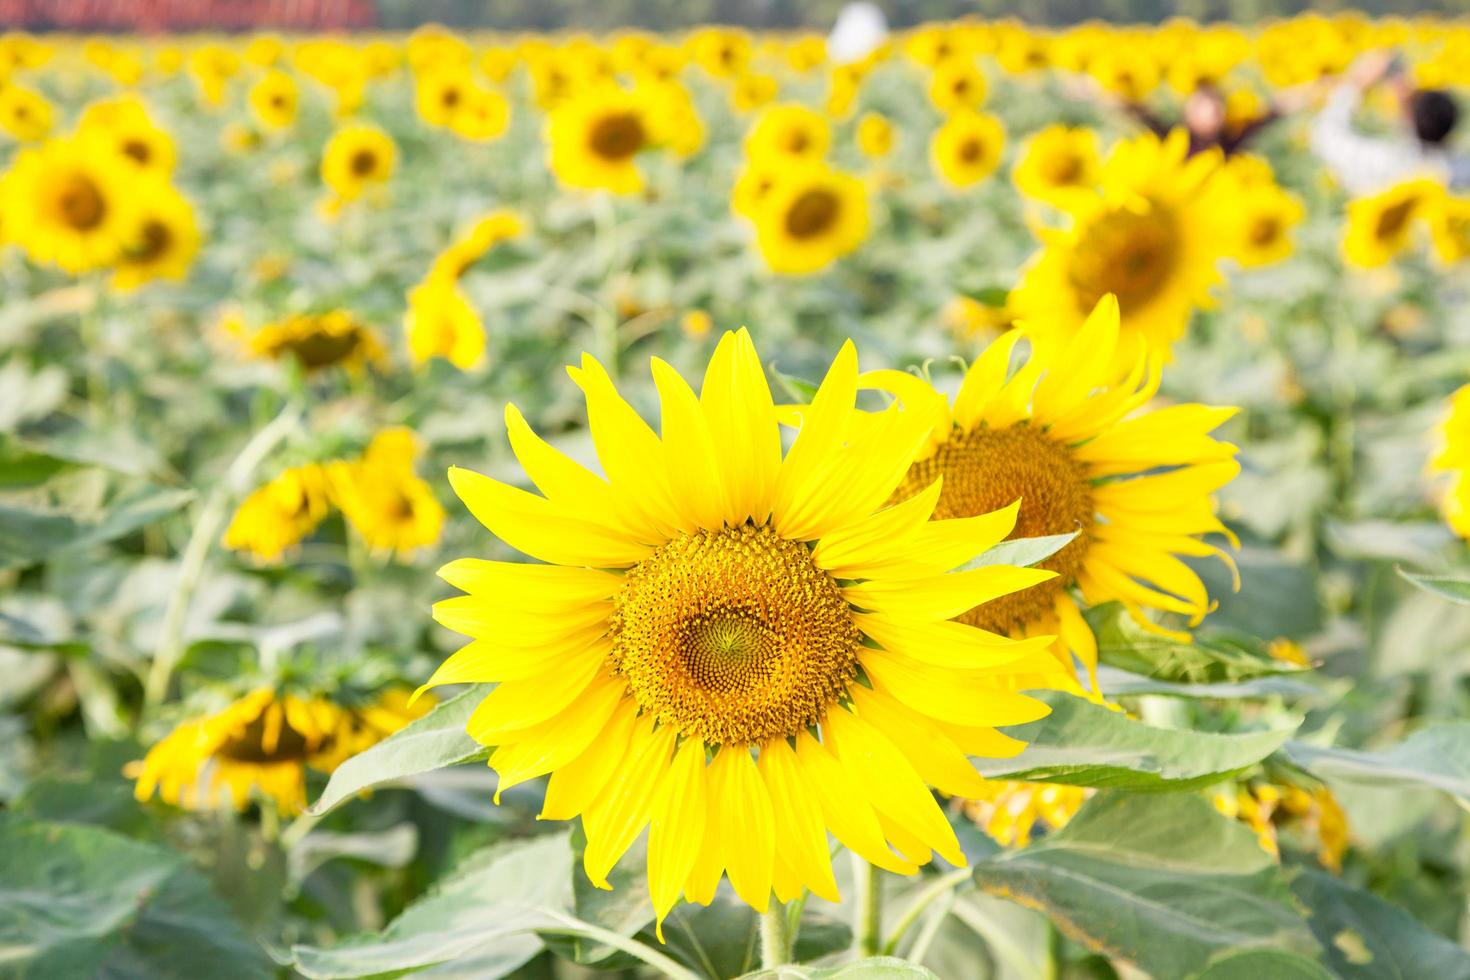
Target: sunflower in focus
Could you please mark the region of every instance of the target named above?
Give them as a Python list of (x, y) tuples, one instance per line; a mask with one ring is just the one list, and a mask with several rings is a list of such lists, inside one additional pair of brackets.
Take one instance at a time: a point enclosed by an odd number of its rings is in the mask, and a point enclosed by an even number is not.
[(222, 544), (228, 549), (247, 553), (262, 562), (273, 563), (315, 531), (329, 513), (331, 497), (329, 480), (325, 468), (315, 463), (287, 469), (248, 495), (238, 508), (223, 535)]
[(751, 207), (758, 248), (772, 271), (785, 274), (807, 274), (817, 272), (858, 248), (868, 232), (868, 205), (865, 187), (857, 178), (820, 163), (792, 164), (780, 171), (769, 187)]
[(821, 160), (826, 156), (831, 140), (830, 128), (825, 118), (814, 110), (798, 104), (784, 104), (766, 108), (756, 120), (745, 137), (744, 147), (747, 159), (765, 161), (779, 166), (782, 160)]
[(299, 89), (293, 77), (282, 70), (271, 70), (261, 77), (251, 88), (249, 94), (249, 105), (256, 121), (265, 129), (275, 131), (283, 130), (293, 125), (297, 115), (300, 99)]
[(355, 461), (333, 463), (327, 469), (332, 495), (348, 522), (362, 537), (372, 549), (406, 556), (437, 541), (446, 515), (428, 483), (414, 473), (414, 464), (422, 449), (410, 429), (397, 427), (381, 431), (374, 437), (361, 458)]
[(1004, 127), (998, 118), (988, 113), (960, 110), (951, 114), (932, 136), (929, 156), (936, 173), (952, 188), (961, 189), (969, 187), (992, 174), (999, 165), (1005, 142)]
[(339, 366), (355, 372), (369, 365), (380, 366), (387, 362), (386, 351), (376, 333), (344, 309), (322, 313), (297, 314), (266, 325), (243, 338), (248, 352), (255, 357), (273, 360), (294, 360), (308, 375)]
[(643, 180), (635, 162), (637, 156), (658, 142), (656, 125), (647, 101), (635, 94), (614, 86), (600, 86), (580, 93), (559, 103), (549, 114), (547, 128), (550, 167), (558, 179), (568, 187), (607, 190), (617, 194), (632, 194), (642, 189)]
[(1129, 359), (1135, 346), (1142, 345), (1165, 352), (1185, 329), (1194, 310), (1210, 303), (1209, 289), (1220, 280), (1218, 265), (1225, 243), (1217, 231), (1224, 223), (1219, 198), (1208, 190), (1218, 164), (1218, 155), (1206, 153), (1187, 158), (1187, 136), (1179, 129), (1162, 141), (1150, 133), (1119, 144), (1105, 162), (1100, 190), (1072, 202), (1070, 229), (1042, 231), (1043, 247), (1029, 264), (1011, 298), (1019, 318), (1031, 322), (1041, 344), (1073, 336), (1104, 295), (1113, 294), (1120, 305), (1125, 339), (1121, 354)]
[(877, 112), (867, 112), (859, 120), (856, 132), (856, 142), (860, 152), (870, 159), (878, 159), (886, 156), (892, 151), (896, 141), (895, 127), (888, 118)]
[(132, 216), (133, 228), (126, 238), (112, 277), (112, 288), (127, 292), (152, 281), (163, 279), (177, 281), (185, 277), (200, 247), (200, 236), (193, 209), (180, 193), (171, 186), (161, 182), (141, 195)]
[(392, 175), (396, 161), (396, 148), (391, 138), (379, 128), (366, 125), (349, 125), (336, 131), (326, 145), (321, 166), (322, 179), (334, 193), (339, 201), (352, 201), (360, 197), (370, 188), (382, 186)]
[(1079, 331), (1060, 347), (1031, 346), (1013, 371), (1011, 366), (1026, 331), (1013, 329), (989, 345), (967, 372), (952, 404), (920, 378), (897, 371), (874, 372), (866, 382), (910, 401), (935, 422), (928, 444), (896, 491), (894, 499), (907, 500), (938, 490), (935, 519), (969, 518), (1020, 502), (1014, 537), (1077, 536), (1038, 567), (1057, 573), (1047, 583), (957, 615), (958, 622), (1012, 637), (1053, 636), (1050, 646), (1062, 669), (1071, 674), (1079, 660), (1091, 677), (1097, 664), (1096, 640), (1081, 614), (1081, 608), (1117, 600), (1142, 626), (1164, 635), (1187, 636), (1151, 622), (1147, 610), (1176, 614), (1195, 626), (1213, 607), (1202, 580), (1179, 557), (1229, 556), (1202, 538), (1213, 533), (1235, 540), (1216, 516), (1212, 495), (1239, 471), (1235, 447), (1209, 435), (1237, 410), (1189, 403), (1143, 412), (1160, 382), (1160, 354), (1137, 351), (1120, 367), (1121, 332), (1117, 300), (1103, 297)]
[(1418, 226), (1418, 220), (1443, 193), (1442, 185), (1431, 179), (1423, 178), (1403, 182), (1376, 194), (1350, 201), (1347, 206), (1347, 218), (1342, 251), (1347, 262), (1361, 268), (1375, 268), (1388, 263), (1411, 246)]
[(1440, 508), (1446, 522), (1455, 533), (1470, 541), (1470, 384), (1453, 393), (1447, 401), (1445, 413), (1434, 434), (1438, 447), (1429, 462), (1428, 471), (1432, 477), (1447, 473), (1446, 487), (1440, 498)]
[(19, 85), (9, 84), (0, 86), (0, 128), (19, 141), (29, 143), (42, 141), (51, 134), (54, 123), (54, 110), (50, 102), (37, 92)]
[(127, 166), (117, 156), (79, 139), (55, 140), (19, 151), (3, 182), (3, 201), (0, 207), (7, 233), (36, 263), (51, 263), (74, 275), (111, 265), (117, 260), (134, 228), (132, 217), (134, 195), (129, 193)]
[(975, 110), (984, 102), (987, 90), (986, 79), (972, 59), (961, 57), (952, 57), (946, 59), (933, 69), (928, 90), (930, 100), (941, 113), (949, 114), (962, 110)]
[(374, 702), (348, 708), (320, 695), (305, 697), (262, 686), (216, 712), (183, 722), (150, 749), (143, 760), (128, 764), (124, 774), (135, 780), (135, 797), (144, 802), (156, 794), (167, 803), (190, 809), (214, 808), (223, 801), (243, 812), (255, 798), (271, 802), (282, 815), (295, 815), (306, 808), (306, 769), (329, 773), (349, 757), (368, 748), (430, 710), (434, 702), (411, 704), (404, 688), (389, 688)]
[(514, 405), (505, 413), (511, 445), (540, 495), (461, 468), (450, 470), (451, 485), (475, 517), (505, 542), (543, 564), (460, 559), (440, 574), (467, 594), (435, 605), (435, 619), (472, 640), (439, 668), (426, 686), (484, 680), (501, 682), (469, 718), (468, 734), (488, 746), (501, 791), (549, 773), (542, 819), (583, 819), (585, 873), (599, 888), (633, 841), (648, 827), (648, 883), (659, 926), (679, 898), (708, 905), (725, 874), (742, 900), (758, 910), (808, 890), (838, 901), (827, 833), (878, 867), (912, 874), (936, 852), (960, 866), (965, 858), (929, 787), (960, 796), (984, 790), (966, 755), (1010, 756), (1023, 746), (992, 727), (1042, 717), (1047, 707), (1015, 690), (1014, 677), (1049, 659), (1044, 640), (1014, 641), (948, 620), (959, 612), (1045, 581), (1052, 573), (997, 565), (951, 572), (1008, 534), (1015, 511), (929, 523), (939, 486), (904, 504), (887, 506), (932, 421), (906, 404), (870, 416), (855, 408), (860, 372), (852, 343), (842, 347), (784, 455), (776, 408), (748, 332), (722, 336), (697, 393), (662, 360), (652, 364), (662, 406), (662, 437), (645, 424), (590, 355), (570, 372), (587, 399), (590, 429), (605, 478), (572, 461), (535, 435)]
[(964, 814), (1003, 847), (1024, 848), (1029, 844), (1038, 828), (1046, 832), (1056, 831), (1067, 825), (1094, 791), (1088, 788), (1058, 784), (1012, 780), (986, 779), (984, 783), (985, 792), (980, 796), (963, 801)]
[(422, 364), (436, 357), (442, 357), (461, 370), (472, 370), (483, 362), (486, 345), (485, 329), (481, 320), (452, 277), (432, 275), (409, 292), (404, 326), (413, 363)]
[(1064, 209), (1075, 200), (1079, 192), (1089, 191), (1096, 187), (1100, 176), (1101, 163), (1096, 134), (1089, 128), (1054, 124), (1039, 131), (1027, 141), (1012, 174), (1017, 189), (1026, 196)]

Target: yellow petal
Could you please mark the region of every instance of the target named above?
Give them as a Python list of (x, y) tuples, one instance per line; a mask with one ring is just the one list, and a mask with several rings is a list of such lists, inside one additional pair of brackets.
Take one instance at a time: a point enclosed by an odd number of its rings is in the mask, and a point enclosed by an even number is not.
[(688, 739), (678, 750), (655, 795), (649, 832), (647, 870), (650, 897), (656, 914), (656, 931), (659, 941), (663, 943), (662, 923), (677, 901), (700, 853), (708, 809), (705, 770), (705, 747), (699, 739)]
[(948, 795), (973, 798), (984, 793), (983, 781), (961, 751), (931, 721), (887, 695), (854, 684), (850, 689), (853, 702), (861, 717), (883, 733), (905, 757), (925, 783)]
[(553, 820), (570, 820), (590, 807), (610, 779), (620, 760), (627, 755), (637, 713), (637, 704), (630, 698), (624, 698), (615, 708), (600, 737), (596, 739), (577, 757), (551, 774), (544, 803), (538, 819)]
[(951, 619), (986, 602), (1056, 577), (1056, 573), (1042, 569), (992, 565), (963, 571), (912, 579), (885, 579), (856, 583), (843, 587), (843, 595), (857, 608), (917, 619)]
[(626, 683), (620, 678), (604, 677), (596, 680), (559, 714), (538, 725), (516, 733), (514, 741), (500, 746), (490, 756), (489, 765), (499, 775), (494, 802), (499, 803), (501, 793), (515, 785), (551, 772), (581, 755), (593, 739), (602, 735), (615, 708), (626, 697)]
[(661, 359), (653, 358), (652, 373), (660, 395), (663, 443), (666, 453), (667, 476), (673, 505), (680, 514), (682, 530), (690, 531), (696, 528), (716, 529), (722, 526), (731, 508), (725, 494), (720, 472), (719, 449), (714, 442), (695, 393), (675, 370)]
[(466, 724), (467, 733), (482, 744), (497, 745), (513, 732), (539, 723), (559, 713), (589, 686), (600, 672), (606, 672), (607, 642), (601, 641), (588, 648), (561, 669), (525, 680), (502, 682), (480, 703)]
[(735, 526), (749, 519), (760, 525), (770, 516), (776, 479), (781, 463), (781, 438), (770, 390), (748, 330), (723, 335), (707, 368), (699, 397), (711, 435), (721, 450), (722, 481), (731, 507), (726, 522)]
[(775, 847), (775, 829), (771, 801), (748, 750), (739, 746), (725, 746), (717, 753), (708, 770), (711, 791), (717, 803), (719, 838), (724, 844), (726, 871), (732, 886), (742, 900), (758, 912), (764, 912), (769, 904)]
[(635, 724), (629, 751), (592, 806), (583, 816), (583, 825), (588, 839), (584, 855), (584, 869), (595, 886), (606, 889), (611, 887), (607, 880), (608, 874), (649, 822), (654, 791), (665, 774), (672, 758), (675, 740), (674, 731), (666, 725), (651, 730), (651, 722)]
[[(832, 902), (841, 902), (832, 871), (828, 841), (819, 803), (802, 778), (803, 774), (795, 753), (784, 738), (778, 738), (761, 747), (758, 767), (770, 797), (777, 835), (777, 852), (782, 864), (802, 884), (816, 894)], [(788, 891), (784, 886), (778, 893)]]
[(808, 733), (804, 732), (797, 736), (796, 757), (803, 779), (820, 806), (825, 825), (839, 841), (873, 865), (898, 874), (912, 874), (918, 869), (915, 865), (899, 858), (890, 851), (873, 808), (860, 784), (856, 783), (822, 743)]

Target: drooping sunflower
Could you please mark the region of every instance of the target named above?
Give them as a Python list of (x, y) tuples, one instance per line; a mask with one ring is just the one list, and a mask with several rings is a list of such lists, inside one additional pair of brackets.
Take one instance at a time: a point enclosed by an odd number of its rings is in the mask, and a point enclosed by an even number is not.
[(356, 124), (340, 128), (329, 140), (324, 152), (321, 168), (323, 180), (341, 201), (357, 200), (368, 188), (383, 185), (392, 175), (396, 162), (396, 149), (391, 137), (379, 128), (367, 125)]
[(896, 492), (898, 500), (920, 496), (942, 478), (935, 518), (966, 518), (1020, 501), (1014, 535), (1030, 537), (1077, 533), (1071, 542), (1037, 566), (1058, 573), (1050, 582), (958, 615), (958, 621), (1008, 636), (1056, 636), (1051, 646), (1063, 670), (1074, 671), (1074, 656), (1091, 675), (1097, 663), (1096, 640), (1081, 614), (1082, 607), (1117, 600), (1148, 629), (1177, 636), (1185, 635), (1154, 623), (1144, 613), (1150, 609), (1179, 615), (1195, 626), (1213, 606), (1201, 579), (1177, 556), (1229, 556), (1202, 538), (1213, 533), (1235, 540), (1216, 516), (1211, 495), (1237, 474), (1236, 447), (1209, 434), (1237, 411), (1231, 408), (1186, 403), (1143, 412), (1160, 383), (1160, 354), (1137, 351), (1120, 366), (1121, 335), (1117, 300), (1104, 296), (1078, 333), (1061, 346), (1031, 346), (1014, 372), (1010, 367), (1027, 332), (1013, 329), (992, 343), (970, 367), (952, 404), (920, 378), (895, 371), (877, 372), (867, 380), (918, 405), (935, 424), (927, 447)]
[(770, 107), (763, 111), (746, 134), (744, 147), (747, 158), (753, 161), (771, 162), (779, 166), (782, 160), (822, 160), (827, 153), (831, 138), (830, 127), (825, 117), (808, 107), (798, 104), (784, 104)]
[(604, 189), (619, 194), (631, 194), (640, 191), (644, 183), (635, 162), (638, 155), (658, 142), (658, 129), (647, 102), (633, 93), (614, 86), (598, 86), (580, 92), (562, 101), (549, 113), (547, 125), (548, 163), (556, 177), (569, 188)]
[(446, 513), (428, 483), (414, 473), (414, 463), (421, 451), (417, 438), (408, 428), (396, 427), (381, 431), (373, 439), (359, 461), (333, 463), (328, 469), (333, 497), (348, 522), (373, 549), (406, 556), (438, 540)]
[(340, 366), (350, 371), (359, 371), (368, 365), (381, 366), (387, 362), (387, 353), (376, 332), (345, 310), (335, 310), (322, 313), (296, 314), (261, 327), (243, 337), (247, 351), (254, 357), (275, 360), (292, 359), (309, 374)]
[(473, 640), (439, 668), (427, 685), (499, 680), (468, 722), (470, 736), (492, 746), (499, 791), (550, 773), (542, 819), (583, 819), (586, 875), (601, 888), (627, 847), (648, 827), (648, 882), (659, 923), (680, 898), (708, 904), (725, 873), (741, 899), (758, 909), (808, 890), (836, 901), (827, 832), (879, 867), (911, 874), (937, 851), (955, 864), (966, 860), (928, 787), (963, 796), (983, 785), (964, 755), (1007, 756), (1023, 747), (991, 727), (1044, 716), (1046, 706), (1014, 691), (1015, 676), (1049, 659), (1042, 641), (1012, 641), (948, 620), (965, 609), (1044, 581), (1050, 572), (996, 565), (951, 572), (1008, 534), (1015, 511), (930, 524), (938, 484), (905, 504), (885, 507), (931, 427), (931, 419), (903, 403), (872, 416), (856, 411), (859, 370), (853, 345), (842, 347), (784, 456), (776, 409), (748, 332), (722, 336), (698, 394), (665, 363), (652, 362), (662, 404), (662, 437), (645, 424), (590, 355), (570, 372), (587, 399), (590, 428), (605, 478), (573, 462), (536, 436), (513, 405), (505, 414), (512, 447), (540, 495), (461, 468), (450, 470), (451, 484), (474, 516), (505, 542), (544, 564), (460, 559), (440, 574), (467, 595), (437, 603), (434, 618)]
[(3, 210), (6, 233), (38, 263), (52, 263), (74, 275), (110, 265), (117, 260), (133, 229), (132, 214), (134, 199), (129, 191), (125, 164), (116, 156), (79, 139), (53, 140), (40, 146), (20, 150), (3, 183)]
[(134, 225), (119, 256), (112, 279), (113, 289), (128, 291), (150, 282), (162, 279), (178, 281), (186, 275), (200, 247), (200, 236), (192, 208), (186, 199), (170, 185), (160, 182), (140, 195), (133, 216)]
[(1447, 524), (1461, 537), (1470, 540), (1470, 384), (1453, 393), (1447, 401), (1444, 417), (1434, 431), (1437, 448), (1428, 465), (1428, 471), (1432, 477), (1445, 474), (1445, 488), (1440, 500), (1440, 508)]
[(987, 90), (985, 77), (971, 57), (951, 57), (943, 60), (933, 69), (928, 90), (930, 100), (940, 112), (947, 114), (962, 110), (975, 110), (984, 102)]
[(1028, 140), (1012, 173), (1017, 189), (1024, 195), (1065, 209), (1077, 197), (1078, 193), (1092, 190), (1099, 180), (1101, 165), (1096, 133), (1087, 127), (1077, 127), (1055, 124), (1042, 129)]
[(934, 133), (930, 145), (930, 160), (938, 175), (950, 186), (957, 189), (966, 188), (991, 175), (999, 166), (1005, 142), (1005, 132), (1002, 122), (992, 114), (962, 109), (952, 113)]
[(1100, 190), (1072, 205), (1070, 229), (1043, 231), (1043, 248), (1032, 258), (1010, 300), (1020, 319), (1031, 322), (1040, 342), (1060, 341), (1075, 333), (1103, 296), (1112, 293), (1120, 305), (1125, 338), (1124, 355), (1140, 344), (1166, 353), (1185, 329), (1194, 310), (1210, 305), (1210, 289), (1220, 278), (1218, 267), (1225, 243), (1218, 230), (1224, 222), (1218, 197), (1209, 193), (1209, 183), (1219, 163), (1217, 154), (1203, 153), (1188, 158), (1187, 135), (1175, 129), (1166, 140), (1147, 134), (1117, 145), (1105, 163)]
[(522, 227), (520, 219), (509, 211), (495, 211), (479, 219), (461, 236), (436, 257), (431, 267), (430, 278), (442, 278), (452, 281), (460, 278), (470, 266), (481, 259), (491, 249), (500, 242), (520, 234)]
[(865, 156), (874, 159), (885, 157), (892, 151), (896, 139), (894, 126), (888, 118), (877, 112), (867, 112), (859, 120), (856, 132), (856, 142), (859, 149)]
[(411, 356), (415, 364), (422, 364), (435, 357), (442, 357), (461, 370), (472, 370), (484, 360), (486, 337), (482, 321), (463, 293), (451, 278), (432, 275), (409, 291), (405, 327)]
[(288, 128), (295, 123), (300, 100), (299, 89), (292, 75), (280, 70), (273, 70), (266, 73), (249, 91), (249, 104), (256, 121), (266, 129), (276, 131)]
[(865, 188), (859, 179), (821, 163), (804, 163), (781, 169), (770, 187), (753, 206), (752, 219), (755, 225), (757, 245), (770, 268), (777, 273), (798, 275), (817, 272), (859, 247), (868, 232), (868, 206)]
[(213, 808), (224, 802), (243, 812), (255, 796), (269, 801), (285, 816), (304, 810), (307, 768), (328, 774), (346, 759), (368, 748), (430, 710), (434, 702), (411, 703), (404, 688), (389, 688), (374, 702), (347, 708), (326, 697), (297, 695), (262, 686), (214, 713), (185, 721), (151, 748), (143, 760), (128, 765), (124, 774), (136, 780), (135, 797), (142, 802), (156, 794), (166, 802), (189, 809)]
[(1374, 268), (1384, 265), (1412, 246), (1419, 219), (1432, 203), (1444, 193), (1443, 187), (1433, 179), (1422, 178), (1402, 182), (1376, 194), (1350, 201), (1347, 206), (1347, 217), (1343, 245), (1343, 255), (1350, 264), (1364, 268)]
[(0, 128), (21, 142), (37, 142), (46, 138), (51, 134), (54, 122), (54, 110), (50, 102), (39, 93), (19, 85), (7, 84), (0, 87)]
[(246, 552), (262, 562), (274, 563), (317, 529), (330, 510), (331, 488), (326, 468), (314, 463), (287, 469), (254, 491), (241, 503), (224, 533), (222, 543), (227, 549)]

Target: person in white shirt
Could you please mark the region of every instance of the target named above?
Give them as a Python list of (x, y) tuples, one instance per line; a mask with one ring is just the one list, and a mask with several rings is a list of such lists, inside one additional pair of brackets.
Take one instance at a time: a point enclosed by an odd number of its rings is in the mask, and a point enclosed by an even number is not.
[[(1428, 176), (1455, 190), (1470, 187), (1470, 157), (1453, 154), (1448, 146), (1459, 117), (1459, 108), (1451, 95), (1436, 89), (1415, 89), (1403, 73), (1401, 61), (1388, 50), (1364, 54), (1348, 71), (1345, 80), (1332, 90), (1311, 128), (1311, 147), (1351, 196), (1372, 194), (1407, 179)], [(1383, 80), (1394, 85), (1407, 132), (1391, 136), (1371, 136), (1355, 130), (1352, 119), (1366, 91)]]

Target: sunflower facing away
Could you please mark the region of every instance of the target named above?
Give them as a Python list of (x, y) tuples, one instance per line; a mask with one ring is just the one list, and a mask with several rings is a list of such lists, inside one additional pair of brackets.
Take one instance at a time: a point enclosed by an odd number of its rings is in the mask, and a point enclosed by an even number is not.
[(387, 354), (375, 331), (345, 310), (334, 310), (329, 312), (296, 314), (263, 326), (243, 338), (248, 352), (255, 357), (276, 360), (294, 359), (308, 375), (339, 366), (355, 372), (369, 365), (383, 365), (387, 359)]
[(1011, 756), (1024, 746), (993, 728), (1042, 717), (1046, 706), (1015, 691), (1015, 679), (1050, 663), (1049, 638), (1017, 642), (951, 620), (955, 615), (1053, 578), (1051, 572), (994, 565), (955, 571), (1011, 532), (1015, 510), (930, 523), (939, 484), (898, 505), (889, 503), (933, 426), (931, 418), (901, 403), (875, 414), (857, 412), (858, 364), (851, 342), (842, 347), (784, 455), (775, 406), (749, 333), (722, 336), (697, 394), (666, 362), (651, 363), (662, 406), (662, 435), (643, 422), (590, 355), (569, 372), (587, 400), (590, 430), (605, 477), (583, 468), (536, 436), (513, 405), (505, 414), (511, 445), (539, 494), (463, 469), (451, 469), (450, 482), (477, 520), (537, 564), (461, 558), (440, 574), (467, 594), (435, 605), (435, 619), (472, 640), (438, 669), (427, 685), (499, 681), (467, 723), (470, 736), (496, 748), (488, 761), (500, 776), (497, 792), (550, 773), (542, 819), (583, 819), (586, 875), (601, 888), (627, 848), (648, 828), (648, 883), (659, 923), (680, 898), (708, 905), (723, 874), (756, 910), (807, 890), (837, 901), (827, 833), (878, 867), (911, 874), (937, 851), (955, 865), (966, 861), (929, 787), (965, 797), (984, 785), (965, 756)]
[(1216, 516), (1211, 495), (1237, 474), (1236, 447), (1209, 435), (1236, 410), (1188, 403), (1142, 412), (1159, 387), (1160, 356), (1139, 353), (1120, 369), (1115, 352), (1120, 344), (1118, 303), (1105, 296), (1074, 338), (1059, 348), (1033, 347), (1010, 369), (1025, 332), (1013, 329), (992, 343), (970, 367), (952, 404), (918, 377), (895, 371), (875, 372), (864, 381), (921, 405), (935, 424), (929, 444), (896, 492), (899, 499), (919, 499), (938, 490), (935, 518), (967, 518), (1020, 501), (1014, 536), (1037, 537), (1078, 532), (1072, 541), (1038, 566), (1058, 573), (1051, 581), (960, 614), (958, 621), (1013, 637), (1047, 635), (1063, 670), (1074, 671), (1074, 656), (1092, 673), (1097, 663), (1096, 641), (1080, 609), (1116, 599), (1146, 628), (1169, 633), (1146, 618), (1145, 609), (1174, 613), (1196, 625), (1213, 606), (1199, 577), (1177, 556), (1228, 556), (1201, 538), (1212, 533), (1234, 539)]
[(224, 534), (222, 543), (228, 549), (245, 552), (264, 562), (276, 562), (289, 549), (294, 547), (315, 530), (328, 514), (331, 502), (330, 483), (325, 468), (315, 463), (287, 469), (246, 497), (237, 510)]

